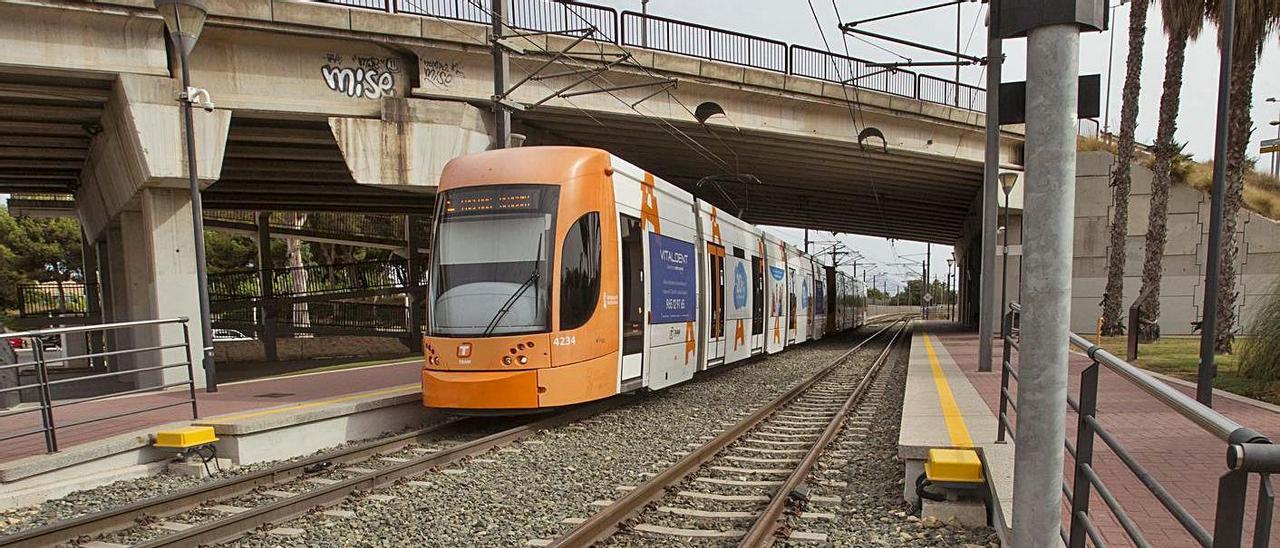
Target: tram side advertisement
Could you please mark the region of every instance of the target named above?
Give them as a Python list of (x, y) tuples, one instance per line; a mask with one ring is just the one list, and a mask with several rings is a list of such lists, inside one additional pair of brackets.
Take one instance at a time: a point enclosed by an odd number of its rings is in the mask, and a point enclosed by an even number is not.
[(696, 276), (694, 256), (695, 249), (693, 244), (655, 233), (649, 233), (651, 285), (651, 296), (652, 324), (657, 324), (696, 321)]

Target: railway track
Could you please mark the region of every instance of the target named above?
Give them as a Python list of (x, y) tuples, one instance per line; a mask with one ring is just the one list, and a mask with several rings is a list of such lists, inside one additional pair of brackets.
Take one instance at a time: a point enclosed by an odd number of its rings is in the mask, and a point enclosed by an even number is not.
[(519, 419), (521, 424), (483, 435), (494, 430), (493, 419), (461, 419), (229, 478), (179, 492), (1, 537), (0, 548), (40, 547), (85, 543), (101, 535), (107, 544), (140, 547), (191, 546), (213, 544), (235, 539), (244, 533), (337, 503), (356, 492), (369, 491), (392, 483), (519, 440), (538, 431), (576, 421), (622, 403), (615, 398), (538, 419)]
[[(557, 547), (582, 547), (598, 544), (667, 544), (684, 540), (718, 544), (735, 542), (740, 546), (769, 546), (779, 535), (794, 540), (825, 541), (824, 534), (788, 530), (788, 509), (802, 520), (830, 518), (830, 514), (806, 509), (839, 500), (808, 496), (810, 476), (819, 457), (840, 432), (850, 414), (873, 388), (876, 377), (908, 322), (895, 320), (831, 362), (801, 383), (694, 450), (669, 467), (578, 524), (564, 536), (551, 541), (532, 540), (529, 544)], [(867, 348), (871, 341), (884, 338), (889, 340), (867, 368), (845, 365), (855, 353)], [(696, 523), (693, 527), (669, 526), (671, 522)]]

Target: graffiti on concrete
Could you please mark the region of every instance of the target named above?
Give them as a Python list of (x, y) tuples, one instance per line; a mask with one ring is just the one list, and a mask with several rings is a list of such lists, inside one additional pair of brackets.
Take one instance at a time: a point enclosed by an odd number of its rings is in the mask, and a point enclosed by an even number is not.
[(354, 56), (350, 63), (344, 63), (343, 57), (334, 53), (327, 53), (326, 62), (321, 68), (321, 74), (329, 90), (355, 98), (362, 98), (374, 100), (395, 95), (396, 80), (401, 70), (399, 59), (392, 57), (384, 58), (372, 56)]
[(455, 61), (424, 60), (422, 66), (422, 74), (423, 80), (437, 85), (441, 87), (449, 87), (455, 79), (464, 76), (463, 70), (461, 68), (459, 62)]

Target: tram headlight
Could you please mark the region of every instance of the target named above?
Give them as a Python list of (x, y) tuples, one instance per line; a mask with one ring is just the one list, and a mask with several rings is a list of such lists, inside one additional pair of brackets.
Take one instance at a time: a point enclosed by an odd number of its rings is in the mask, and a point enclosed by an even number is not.
[(522, 365), (527, 364), (529, 359), (525, 356), (522, 355), (518, 357), (518, 362)]
[(511, 356), (504, 356), (502, 360), (503, 364), (508, 366), (512, 364), (512, 360)]

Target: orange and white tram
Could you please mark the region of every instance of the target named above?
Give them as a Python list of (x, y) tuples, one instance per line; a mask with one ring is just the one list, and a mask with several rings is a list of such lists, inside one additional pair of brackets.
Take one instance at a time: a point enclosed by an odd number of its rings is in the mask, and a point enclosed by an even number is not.
[(427, 407), (466, 411), (518, 412), (576, 404), (640, 389), (659, 389), (691, 379), (696, 372), (760, 355), (862, 324), (864, 314), (861, 284), (779, 239), (602, 150), (572, 147), (528, 147), (490, 151), (458, 158), (446, 165), (439, 185), (429, 288), (429, 335), (424, 338), (423, 398)]

